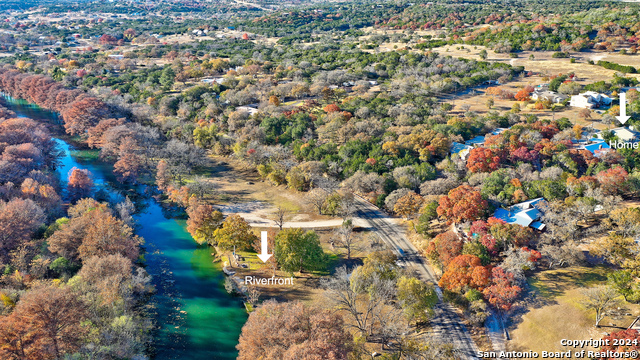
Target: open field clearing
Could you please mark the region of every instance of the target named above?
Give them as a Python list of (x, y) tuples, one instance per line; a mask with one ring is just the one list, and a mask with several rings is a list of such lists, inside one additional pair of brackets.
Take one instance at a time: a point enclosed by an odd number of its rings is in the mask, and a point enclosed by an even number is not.
[[(607, 269), (602, 267), (589, 268), (585, 267), (573, 267), (564, 269), (544, 271), (530, 278), (529, 282), (531, 294), (535, 296), (520, 318), (516, 315), (512, 320), (513, 324), (510, 329), (511, 340), (507, 345), (509, 350), (516, 351), (566, 351), (570, 349), (560, 345), (560, 339), (585, 340), (590, 338), (599, 339), (607, 333), (626, 329), (640, 313), (640, 306), (624, 302), (623, 315), (615, 318), (607, 316), (602, 320), (600, 329), (594, 327), (595, 312), (587, 310), (581, 304), (582, 297), (581, 288), (603, 284), (606, 280)], [(584, 348), (588, 351), (594, 348)]]

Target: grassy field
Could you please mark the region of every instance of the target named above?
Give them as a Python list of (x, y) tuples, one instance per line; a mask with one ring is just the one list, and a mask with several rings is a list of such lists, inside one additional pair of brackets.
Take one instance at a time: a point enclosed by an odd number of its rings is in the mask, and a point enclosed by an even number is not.
[(560, 345), (560, 339), (584, 340), (592, 338), (597, 339), (602, 338), (605, 334), (627, 328), (640, 313), (640, 306), (628, 303), (624, 304), (626, 315), (615, 318), (605, 317), (601, 323), (601, 328), (594, 328), (595, 313), (584, 308), (581, 304), (581, 288), (602, 284), (606, 282), (607, 269), (603, 267), (573, 267), (564, 269), (544, 271), (530, 278), (529, 283), (533, 304), (523, 315), (514, 317), (510, 332), (512, 339), (507, 345), (509, 350), (526, 351), (565, 351), (570, 350)]

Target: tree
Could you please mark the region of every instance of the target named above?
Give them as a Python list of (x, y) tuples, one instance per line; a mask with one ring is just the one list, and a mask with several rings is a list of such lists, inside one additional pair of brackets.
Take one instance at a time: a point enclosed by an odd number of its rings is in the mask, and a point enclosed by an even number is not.
[(100, 100), (94, 97), (85, 97), (66, 106), (62, 112), (62, 116), (64, 120), (64, 125), (67, 133), (71, 135), (78, 135), (85, 136), (88, 129), (98, 124), (100, 120), (109, 117), (108, 110), (105, 104)]
[(602, 190), (607, 194), (619, 194), (623, 193), (626, 189), (626, 183), (628, 178), (628, 174), (626, 170), (621, 166), (617, 166), (610, 169), (599, 172), (596, 177), (601, 186)]
[(582, 290), (583, 300), (582, 298), (582, 303), (585, 308), (589, 310), (594, 310), (596, 313), (595, 322), (595, 326), (598, 327), (603, 318), (607, 315), (609, 311), (615, 308), (619, 303), (618, 299), (620, 295), (616, 290), (608, 286), (600, 285)]
[(432, 260), (437, 261), (445, 267), (456, 257), (461, 254), (463, 247), (463, 240), (456, 234), (452, 231), (447, 231), (447, 232), (437, 235), (427, 249), (427, 256)]
[[(605, 345), (602, 345), (598, 351), (602, 353), (615, 354), (626, 354), (635, 351), (636, 355), (640, 349), (640, 333), (634, 329), (627, 329), (613, 332), (602, 339)], [(616, 356), (609, 357), (601, 357), (596, 360), (615, 360), (621, 358)]]
[(523, 88), (516, 93), (515, 98), (518, 101), (529, 101), (530, 99), (530, 92), (524, 89)]
[(46, 218), (42, 209), (33, 201), (29, 199), (21, 199), (17, 198), (5, 203), (0, 201), (0, 261), (8, 259), (9, 253), (15, 249), (21, 244), (31, 239), (34, 231), (44, 224)]
[(351, 260), (351, 254), (356, 238), (353, 232), (354, 226), (351, 220), (346, 220), (339, 228), (334, 231), (339, 244), (346, 250), (347, 254), (347, 259)]
[(68, 179), (67, 188), (70, 199), (73, 201), (79, 200), (80, 198), (87, 197), (90, 195), (93, 189), (93, 181), (91, 178), (92, 175), (89, 170), (85, 169), (79, 169), (75, 167), (70, 170)]
[(438, 297), (435, 289), (416, 278), (402, 276), (397, 283), (397, 297), (409, 321), (424, 322), (428, 320), (433, 308), (438, 303)]
[(291, 229), (283, 230), (276, 235), (275, 244), (274, 255), (279, 266), (285, 271), (292, 273), (296, 271), (300, 272), (312, 270), (322, 270), (326, 264), (326, 256), (320, 244), (318, 235), (313, 231), (309, 231), (305, 232), (301, 229)]
[[(396, 276), (389, 277), (388, 266), (382, 271), (374, 266), (364, 270), (364, 266), (356, 267), (352, 273), (348, 272), (344, 266), (337, 269), (334, 276), (323, 283), (326, 290), (325, 295), (330, 304), (347, 318), (347, 324), (357, 331), (357, 335), (366, 341), (383, 344), (397, 343), (405, 334), (408, 328), (402, 321), (402, 312), (394, 303), (396, 292)], [(378, 261), (371, 261), (376, 263), (382, 264)]]
[(470, 150), (466, 165), (468, 170), (473, 173), (482, 172), (489, 172), (497, 170), (500, 166), (502, 160), (495, 150), (479, 147)]
[(190, 201), (190, 205), (186, 211), (188, 216), (187, 225), (187, 231), (191, 234), (195, 241), (201, 244), (207, 243), (211, 244), (214, 242), (215, 232), (222, 224), (223, 220), (223, 216), (220, 211), (214, 210), (213, 206), (207, 204), (203, 204), (196, 200)]
[(480, 193), (468, 185), (462, 185), (450, 191), (447, 196), (442, 197), (439, 201), (439, 205), (437, 209), (438, 215), (447, 219), (448, 224), (466, 221), (473, 221), (479, 218), (486, 210), (488, 205), (487, 201), (483, 199)]
[(352, 336), (346, 331), (342, 316), (332, 311), (309, 307), (299, 302), (289, 303), (279, 303), (272, 301), (268, 301), (251, 314), (243, 328), (237, 347), (239, 351), (238, 360), (271, 359), (294, 360), (347, 360)]
[(24, 295), (16, 307), (12, 315), (26, 324), (37, 334), (40, 354), (43, 358), (60, 358), (64, 354), (70, 354), (77, 350), (84, 335), (88, 329), (82, 324), (87, 316), (85, 304), (72, 293), (68, 287), (58, 287), (50, 285), (37, 285)]
[(617, 270), (607, 275), (609, 285), (623, 295), (626, 301), (631, 300), (629, 299), (634, 293), (634, 285), (635, 281), (633, 277), (632, 271), (628, 270)]
[(485, 267), (481, 265), (481, 261), (477, 256), (469, 255), (459, 255), (451, 261), (439, 282), (439, 286), (444, 288), (452, 292), (463, 293), (470, 288), (478, 290), (483, 290), (488, 283), (490, 276), (489, 270)]
[(515, 279), (513, 273), (505, 272), (503, 268), (499, 267), (492, 268), (492, 273), (490, 285), (483, 290), (483, 293), (488, 302), (497, 309), (505, 312), (510, 310), (514, 302), (518, 297), (523, 289), (515, 284)]
[(489, 98), (486, 102), (486, 105), (488, 109), (490, 109), (494, 106), (495, 102), (493, 98)]
[(395, 202), (394, 208), (394, 212), (403, 217), (407, 219), (411, 217), (419, 211), (423, 203), (423, 198), (419, 195), (413, 192), (411, 192), (402, 197)]
[(105, 205), (92, 205), (97, 207), (89, 208), (84, 212), (71, 208), (68, 212), (77, 216), (59, 222), (59, 227), (47, 240), (50, 251), (72, 261), (77, 260), (85, 261), (94, 256), (104, 257), (113, 254), (119, 254), (133, 261), (138, 259), (140, 238), (133, 234), (133, 229), (124, 222), (112, 216)]
[[(113, 254), (119, 254), (133, 261), (137, 260), (139, 252), (139, 246), (142, 240), (133, 233), (133, 229), (120, 220), (116, 218), (109, 213), (99, 209), (95, 209), (82, 216), (88, 220), (88, 224), (85, 229), (85, 233), (82, 239), (82, 243), (78, 248), (79, 257), (84, 261), (94, 256), (107, 256)], [(79, 221), (77, 218), (70, 221)]]
[(487, 51), (484, 49), (483, 49), (479, 52), (479, 56), (482, 60), (486, 60), (487, 58)]
[(314, 188), (307, 193), (305, 197), (306, 202), (310, 204), (318, 213), (319, 215), (323, 214), (324, 205), (329, 195), (324, 189), (320, 188)]
[(277, 96), (273, 95), (269, 97), (269, 103), (270, 105), (279, 106), (280, 104), (280, 100)]
[(277, 209), (273, 215), (273, 219), (276, 225), (278, 226), (279, 230), (282, 230), (288, 214), (288, 210), (278, 205)]
[(598, 239), (591, 244), (592, 255), (604, 257), (608, 261), (619, 266), (623, 265), (628, 261), (636, 257), (640, 252), (640, 245), (637, 244), (633, 238), (624, 236), (613, 233), (608, 236), (602, 237)]
[(248, 222), (239, 215), (238, 214), (234, 214), (227, 217), (222, 224), (222, 226), (213, 232), (213, 238), (218, 247), (219, 247), (223, 250), (229, 250), (238, 249), (242, 250), (250, 248), (252, 244), (257, 238)]

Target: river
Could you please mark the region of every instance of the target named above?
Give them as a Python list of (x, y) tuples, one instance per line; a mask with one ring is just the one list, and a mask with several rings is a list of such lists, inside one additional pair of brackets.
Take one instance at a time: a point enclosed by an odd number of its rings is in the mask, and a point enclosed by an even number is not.
[[(193, 360), (231, 360), (237, 357), (236, 346), (241, 329), (248, 317), (240, 301), (228, 295), (223, 287), (224, 277), (219, 265), (214, 264), (210, 248), (197, 245), (186, 230), (185, 220), (171, 218), (152, 197), (136, 196), (136, 203), (141, 210), (135, 216), (137, 224), (136, 233), (145, 239), (147, 271), (152, 275), (157, 292), (153, 298), (158, 329), (154, 337), (155, 359), (160, 360), (178, 359)], [(110, 165), (101, 162), (88, 151), (79, 151), (63, 140), (55, 139), (63, 153), (58, 171), (64, 184), (70, 170), (75, 167), (91, 171), (96, 188), (113, 197), (122, 197), (122, 190), (114, 181)], [(56, 114), (23, 101), (5, 98), (2, 105), (14, 111), (19, 116), (47, 122), (58, 121)], [(139, 196), (142, 191), (137, 188)]]

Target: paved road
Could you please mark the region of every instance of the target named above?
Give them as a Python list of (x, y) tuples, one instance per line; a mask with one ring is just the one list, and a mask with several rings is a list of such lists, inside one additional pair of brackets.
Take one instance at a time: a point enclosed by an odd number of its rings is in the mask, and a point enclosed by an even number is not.
[[(424, 259), (413, 245), (404, 235), (402, 228), (375, 206), (356, 196), (356, 206), (359, 218), (365, 220), (369, 223), (369, 227), (374, 229), (385, 242), (393, 248), (408, 269), (413, 269), (422, 280), (434, 285), (441, 299), (441, 291), (437, 285), (437, 281), (430, 268), (425, 264)], [(441, 300), (435, 307), (435, 315), (431, 322), (434, 329), (441, 339), (453, 343), (458, 352), (460, 359), (477, 359), (477, 348), (468, 331), (457, 314), (448, 303)]]

